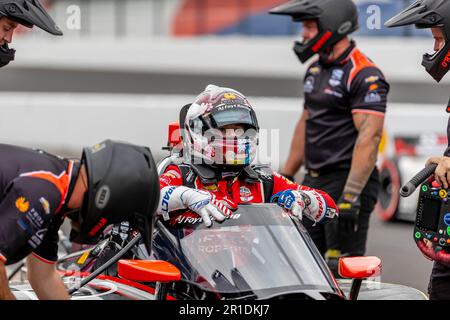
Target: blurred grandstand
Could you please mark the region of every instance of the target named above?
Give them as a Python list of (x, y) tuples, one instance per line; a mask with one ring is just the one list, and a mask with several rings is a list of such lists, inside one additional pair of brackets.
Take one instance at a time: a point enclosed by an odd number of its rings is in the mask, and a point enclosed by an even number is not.
[[(289, 36), (297, 34), (299, 30), (299, 24), (294, 23), (284, 17), (269, 15), (268, 10), (286, 1), (282, 0), (77, 0), (47, 0), (46, 3), (57, 20), (64, 21), (68, 13), (75, 12), (74, 6), (79, 6), (81, 15), (81, 28), (74, 29), (62, 24), (66, 36), (95, 36), (104, 35), (127, 36), (194, 36), (217, 35), (270, 36)], [(386, 20), (408, 4), (413, 0), (355, 0), (358, 6), (360, 15), (360, 29), (356, 35), (363, 36), (422, 36), (428, 33), (423, 30), (417, 30), (413, 27), (388, 29), (382, 27)]]

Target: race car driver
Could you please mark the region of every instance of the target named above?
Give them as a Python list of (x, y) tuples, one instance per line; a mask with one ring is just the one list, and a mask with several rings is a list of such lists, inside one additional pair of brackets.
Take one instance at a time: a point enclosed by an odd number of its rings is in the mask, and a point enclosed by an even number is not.
[[(414, 25), (418, 28), (430, 28), (433, 37), (435, 41), (433, 54), (424, 54), (422, 64), (430, 75), (438, 82), (443, 78), (450, 68), (450, 0), (418, 0), (386, 22), (385, 26), (390, 27), (396, 27), (410, 25)], [(436, 253), (429, 240), (423, 240), (418, 242), (418, 246), (421, 251), (427, 258), (435, 261), (432, 271), (428, 288), (430, 299), (435, 300), (441, 299), (450, 300), (450, 252), (443, 250)], [(434, 176), (436, 180), (445, 188), (449, 188), (450, 184), (450, 143), (443, 157), (433, 157), (428, 160), (427, 165), (433, 163), (438, 164)], [(450, 118), (447, 133), (450, 142)], [(450, 101), (446, 111), (450, 113)]]
[(379, 184), (378, 173), (375, 167), (379, 143), (382, 135), (387, 96), (389, 87), (382, 73), (373, 62), (360, 51), (348, 35), (358, 29), (358, 13), (355, 4), (350, 0), (320, 0), (312, 1), (292, 0), (273, 9), (269, 13), (292, 16), (293, 21), (303, 23), (303, 42), (295, 42), (294, 50), (302, 64), (318, 54), (318, 59), (311, 63), (306, 72), (304, 80), (304, 109), (294, 133), (289, 156), (281, 171), (283, 175), (292, 179), (303, 163), (307, 171), (303, 184), (326, 191), (337, 203), (339, 208), (339, 218), (331, 223), (314, 228), (307, 221), (305, 225), (319, 250), (325, 255), (331, 268), (335, 269), (337, 259), (342, 255), (360, 256), (365, 254), (370, 215), (376, 205)]
[(78, 243), (95, 243), (108, 225), (122, 221), (131, 221), (136, 230), (140, 230), (148, 250), (153, 217), (159, 199), (158, 176), (152, 156), (148, 148), (107, 140), (92, 147), (83, 149), (81, 161), (69, 160), (40, 151), (10, 145), (0, 144), (0, 229), (0, 299), (15, 299), (9, 288), (4, 265), (13, 264), (27, 257), (28, 278), (39, 299), (69, 299), (68, 294), (55, 268), (58, 244), (58, 230), (66, 216), (72, 220), (71, 240)]
[(259, 128), (256, 115), (250, 103), (245, 96), (233, 89), (209, 85), (195, 100), (188, 109), (183, 128), (183, 151), (184, 157), (182, 163), (169, 165), (160, 177), (161, 198), (157, 212), (172, 223), (184, 220), (179, 217), (199, 217), (208, 227), (215, 221), (222, 221), (230, 217), (239, 204), (275, 202), (291, 214), (300, 218), (304, 216), (316, 223), (335, 217), (338, 211), (333, 200), (324, 192), (296, 184), (276, 173), (266, 166), (252, 164), (256, 156)]
[(53, 35), (62, 35), (63, 33), (46, 11), (38, 0), (0, 0), (0, 68), (10, 63), (15, 58), (15, 50), (9, 47), (9, 45), (12, 41), (14, 32), (18, 26), (20, 24), (29, 28), (36, 26)]

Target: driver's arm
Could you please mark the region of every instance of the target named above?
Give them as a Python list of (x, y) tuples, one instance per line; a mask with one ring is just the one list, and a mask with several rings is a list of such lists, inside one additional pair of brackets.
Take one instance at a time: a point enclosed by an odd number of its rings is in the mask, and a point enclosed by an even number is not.
[(1, 255), (0, 256), (0, 300), (15, 300), (15, 296), (12, 293), (9, 287), (8, 283), (8, 279), (4, 262)]
[(28, 279), (37, 296), (41, 300), (69, 300), (70, 298), (58, 272), (56, 270), (55, 264), (42, 261), (35, 255), (29, 255), (27, 258)]

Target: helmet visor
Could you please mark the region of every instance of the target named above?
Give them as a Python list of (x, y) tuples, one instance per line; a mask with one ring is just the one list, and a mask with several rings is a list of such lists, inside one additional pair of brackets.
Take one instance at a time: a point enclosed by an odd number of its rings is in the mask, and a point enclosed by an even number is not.
[(238, 125), (244, 125), (256, 129), (258, 128), (256, 117), (254, 111), (250, 108), (242, 106), (225, 105), (225, 106), (213, 109), (210, 115), (210, 128), (222, 128), (225, 126), (234, 124)]

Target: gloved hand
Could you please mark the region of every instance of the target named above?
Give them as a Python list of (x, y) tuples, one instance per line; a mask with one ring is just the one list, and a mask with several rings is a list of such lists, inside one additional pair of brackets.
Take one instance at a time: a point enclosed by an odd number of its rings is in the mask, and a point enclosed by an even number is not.
[(158, 205), (157, 214), (162, 215), (165, 220), (169, 220), (169, 213), (173, 211), (184, 209), (188, 209), (198, 214), (202, 217), (204, 223), (208, 227), (212, 225), (211, 217), (217, 221), (223, 221), (231, 216), (232, 212), (229, 207), (234, 207), (224, 200), (223, 201), (217, 200), (215, 196), (207, 191), (194, 189), (183, 186), (169, 186), (164, 188), (160, 191), (162, 196)]
[(327, 207), (325, 201), (321, 195), (313, 191), (290, 190), (286, 190), (277, 193), (271, 197), (271, 202), (276, 203), (281, 207), (292, 214), (302, 220), (303, 214), (308, 218), (315, 222), (321, 222), (327, 217)]
[(359, 211), (360, 213), (361, 203), (360, 197), (361, 196), (349, 193), (344, 193), (339, 199), (337, 204), (339, 211), (339, 224), (344, 227), (342, 228), (347, 235), (351, 234), (357, 231), (358, 229)]
[(430, 260), (435, 261), (442, 264), (447, 266), (450, 267), (450, 253), (448, 253), (443, 250), (436, 252), (432, 246), (432, 242), (426, 239), (422, 239), (416, 243), (419, 249), (426, 258)]

